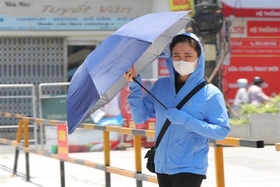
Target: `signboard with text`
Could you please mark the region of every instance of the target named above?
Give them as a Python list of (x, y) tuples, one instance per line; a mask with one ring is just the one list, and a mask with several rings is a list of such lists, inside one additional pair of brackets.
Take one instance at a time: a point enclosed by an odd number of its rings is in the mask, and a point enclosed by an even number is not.
[[(67, 101), (66, 103), (67, 96), (65, 95), (61, 95), (57, 96), (53, 96), (45, 97), (40, 99), (41, 112), (41, 116), (43, 119), (54, 120), (63, 121), (67, 121)], [(93, 121), (91, 117), (87, 117), (83, 122), (84, 123), (93, 123)]]
[(195, 11), (194, 6), (194, 0), (169, 0), (170, 10), (173, 11), (181, 11), (192, 10), (192, 13), (191, 11), (190, 15), (194, 15)]
[(26, 0), (20, 1), (0, 0), (0, 31), (27, 31), (36, 30), (34, 31), (53, 30), (81, 31), (90, 30), (116, 30), (129, 21), (137, 17), (151, 12), (152, 2), (148, 0), (127, 0), (129, 1), (116, 0), (112, 1), (108, 0), (93, 0), (89, 1), (85, 0), (50, 0), (46, 1), (40, 0)]
[[(279, 37), (280, 35), (280, 21), (270, 21), (264, 20), (266, 21), (248, 21), (247, 24), (247, 32), (249, 37), (255, 37), (253, 36), (262, 37)], [(279, 20), (280, 18), (280, 11), (279, 13)], [(279, 8), (280, 10), (280, 7)]]
[(223, 0), (223, 11), (226, 16), (230, 16), (232, 14), (232, 10), (235, 9), (234, 18), (231, 25), (230, 32), (231, 36), (230, 41), (230, 60), (223, 67), (223, 87), (226, 98), (231, 105), (238, 89), (236, 81), (240, 78), (246, 78), (250, 84), (251, 84), (255, 76), (261, 76), (264, 80), (264, 92), (268, 95), (275, 93), (280, 93), (280, 86), (279, 82), (280, 78), (280, 8), (276, 1), (268, 1), (246, 0), (242, 1), (242, 7), (238, 4), (236, 5), (232, 3), (235, 1), (227, 0)]
[(279, 18), (280, 16), (279, 0), (266, 0), (265, 1), (261, 0), (242, 0), (237, 2), (234, 0), (222, 0), (223, 9), (223, 13), (225, 17), (228, 17), (232, 15), (236, 17), (240, 17), (242, 18), (246, 17), (255, 18)]
[(57, 124), (57, 129), (58, 145), (58, 153), (59, 159), (66, 160), (68, 159), (68, 137), (67, 124)]

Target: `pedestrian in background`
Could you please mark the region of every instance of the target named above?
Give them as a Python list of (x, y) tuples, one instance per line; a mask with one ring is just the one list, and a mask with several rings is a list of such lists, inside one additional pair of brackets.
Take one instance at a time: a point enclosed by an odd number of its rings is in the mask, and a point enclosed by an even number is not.
[(185, 33), (174, 37), (169, 47), (171, 52), (171, 56), (166, 62), (170, 73), (169, 77), (159, 78), (149, 91), (169, 109), (167, 110), (147, 93), (143, 98), (142, 89), (132, 78), (134, 78), (142, 84), (141, 77), (136, 71), (134, 65), (130, 70), (126, 72), (124, 76), (129, 82), (129, 88), (131, 92), (127, 99), (129, 103), (133, 119), (135, 123), (143, 123), (149, 118), (156, 117), (155, 135), (156, 139), (166, 119), (170, 119), (171, 123), (164, 135), (159, 145), (156, 149), (155, 158), (155, 169), (158, 181), (160, 187), (200, 187), (203, 180), (206, 176), (208, 165), (209, 139), (215, 140), (220, 139), (224, 139), (230, 130), (226, 106), (223, 95), (218, 88), (211, 84), (206, 85), (198, 92), (179, 110), (175, 107), (189, 92), (199, 84), (204, 81), (204, 75), (205, 65), (203, 48), (201, 43), (197, 36), (191, 33)]
[(240, 111), (242, 103), (243, 104), (248, 104), (249, 102), (248, 91), (247, 93), (248, 85), (248, 80), (244, 78), (241, 78), (237, 80), (238, 91), (236, 93), (234, 100), (233, 107), (234, 111), (238, 113)]
[(271, 98), (264, 93), (262, 89), (262, 86), (264, 82), (263, 78), (259, 76), (255, 76), (253, 80), (253, 84), (249, 87), (248, 92), (249, 98), (249, 102), (252, 104), (256, 104), (258, 105), (266, 102), (271, 100)]

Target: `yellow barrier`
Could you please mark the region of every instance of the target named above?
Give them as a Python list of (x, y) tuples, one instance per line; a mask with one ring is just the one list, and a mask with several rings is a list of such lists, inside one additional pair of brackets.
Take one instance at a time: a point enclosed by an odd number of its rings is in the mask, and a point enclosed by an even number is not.
[(280, 143), (276, 143), (275, 146), (276, 151), (280, 151)]
[[(154, 130), (146, 130), (136, 129), (114, 126), (100, 126), (92, 124), (81, 124), (78, 128), (101, 130), (103, 131), (104, 145), (104, 165), (88, 161), (69, 157), (65, 160), (60, 159), (57, 154), (52, 154), (48, 152), (35, 149), (29, 148), (28, 133), (28, 123), (36, 123), (40, 125), (56, 125), (60, 123), (66, 123), (59, 121), (51, 120), (47, 120), (39, 118), (26, 117), (20, 114), (4, 113), (0, 112), (0, 116), (19, 119), (18, 125), (18, 129), (16, 141), (12, 141), (5, 139), (0, 138), (1, 143), (8, 144), (16, 147), (15, 162), (17, 162), (18, 150), (23, 150), (26, 154), (26, 180), (29, 181), (29, 160), (28, 153), (33, 153), (44, 156), (60, 160), (61, 178), (61, 186), (64, 187), (65, 186), (64, 169), (64, 161), (89, 167), (96, 169), (103, 170), (105, 173), (106, 187), (111, 186), (110, 173), (118, 174), (124, 176), (136, 179), (136, 183), (137, 187), (142, 187), (142, 181), (157, 183), (157, 178), (150, 175), (142, 174), (142, 167), (141, 159), (142, 161), (141, 150), (141, 136), (154, 137)], [(135, 164), (136, 172), (110, 166), (110, 145), (109, 132), (118, 132), (122, 134), (130, 134), (134, 135)], [(210, 143), (214, 144), (215, 161), (216, 171), (216, 187), (225, 187), (224, 173), (223, 152), (223, 146), (239, 146), (257, 148), (263, 148), (265, 143), (261, 140), (247, 140), (239, 138), (230, 138), (228, 137), (223, 140), (216, 141), (210, 140)], [(24, 147), (20, 143), (22, 136), (22, 131), (24, 131)], [(280, 143), (276, 145), (276, 150), (280, 151)], [(16, 174), (16, 169), (17, 164), (15, 163), (14, 168), (14, 174)]]
[[(76, 164), (85, 166), (96, 169), (101, 170), (112, 173), (117, 174), (123, 175), (127, 177), (138, 179), (139, 179), (150, 182), (157, 183), (157, 179), (153, 176), (148, 175), (144, 174), (140, 174), (136, 172), (134, 172), (127, 170), (115, 167), (103, 165), (101, 164), (85, 160), (69, 157), (68, 158), (68, 159), (62, 161), (64, 161)], [(16, 141), (13, 141), (1, 138), (0, 137), (0, 142), (8, 145), (17, 146), (17, 148), (25, 152), (32, 153), (39, 155), (48, 157), (59, 160), (58, 154), (52, 154), (46, 151), (39, 150), (32, 148), (27, 147), (20, 145), (21, 144)]]

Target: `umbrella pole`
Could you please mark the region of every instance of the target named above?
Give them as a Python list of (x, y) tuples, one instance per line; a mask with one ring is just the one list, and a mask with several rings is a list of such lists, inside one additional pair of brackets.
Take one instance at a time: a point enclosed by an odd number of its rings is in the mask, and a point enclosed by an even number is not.
[(140, 86), (150, 95), (162, 106), (167, 110), (168, 108), (160, 101), (148, 90), (139, 82), (133, 77), (132, 79)]

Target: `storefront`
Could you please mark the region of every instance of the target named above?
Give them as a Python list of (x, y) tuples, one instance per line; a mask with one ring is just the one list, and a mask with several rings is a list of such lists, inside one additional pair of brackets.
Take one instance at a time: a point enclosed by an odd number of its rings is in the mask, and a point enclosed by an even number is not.
[(85, 0), (74, 1), (58, 0), (43, 1), (31, 0), (18, 1), (0, 0), (0, 63), (1, 84), (16, 84), (29, 83), (38, 84), (44, 82), (59, 82), (68, 81), (74, 71), (83, 61), (86, 56), (108, 36), (120, 27), (131, 20), (141, 15), (152, 12), (152, 1), (146, 0), (133, 0), (123, 1), (119, 0), (113, 1), (106, 0), (102, 1), (96, 0), (89, 1)]
[[(41, 83), (52, 83), (65, 82), (69, 81), (75, 70), (83, 61), (87, 55), (93, 50), (107, 37), (123, 25), (133, 19), (144, 14), (153, 12), (153, 6), (160, 7), (151, 0), (129, 0), (125, 1), (119, 0), (90, 0), (50, 0), (46, 1), (40, 0), (24, 0), (20, 1), (4, 0), (0, 0), (0, 84), (31, 84), (36, 86), (36, 94), (37, 100), (35, 109), (37, 118), (40, 116), (38, 86)], [(15, 113), (23, 113), (27, 115), (34, 116), (29, 100), (21, 98), (19, 99), (10, 99), (8, 103), (6, 99), (0, 99), (0, 110)], [(0, 96), (11, 95), (21, 95), (30, 91), (26, 88), (2, 88), (0, 91)], [(54, 86), (46, 88), (44, 94), (52, 96), (64, 94), (65, 87)], [(15, 123), (9, 120), (7, 121), (2, 121), (2, 125), (10, 125)]]
[[(95, 0), (50, 0), (46, 1), (40, 0), (26, 0), (20, 1), (4, 0), (0, 0), (0, 84), (33, 84), (37, 86), (41, 83), (49, 83), (68, 82), (78, 66), (82, 63), (87, 55), (93, 50), (107, 37), (123, 25), (135, 18), (142, 15), (154, 12), (172, 11), (189, 9), (190, 5), (186, 0), (185, 2), (168, 0)], [(160, 56), (159, 65), (157, 62), (153, 63), (141, 73), (142, 77), (146, 79), (156, 78), (160, 76), (168, 75), (164, 60), (169, 54), (164, 53)], [(55, 87), (46, 88), (45, 94), (54, 95), (64, 94), (65, 88)], [(27, 106), (22, 107), (12, 101), (5, 107), (13, 110), (8, 112), (21, 113), (23, 108), (26, 111)], [(0, 95), (5, 95), (4, 90), (0, 90)], [(23, 92), (26, 90), (22, 89), (15, 92)], [(4, 110), (0, 105), (0, 110)], [(27, 110), (27, 114), (32, 113)]]

